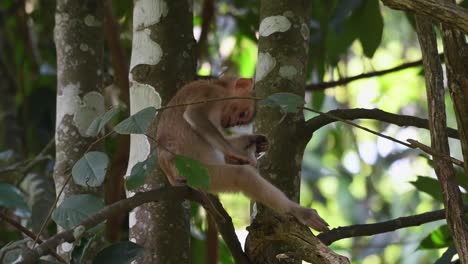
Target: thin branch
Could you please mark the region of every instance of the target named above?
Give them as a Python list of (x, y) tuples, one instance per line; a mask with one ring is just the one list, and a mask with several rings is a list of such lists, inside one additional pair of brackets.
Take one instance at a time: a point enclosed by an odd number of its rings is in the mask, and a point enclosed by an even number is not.
[[(389, 232), (404, 228), (417, 226), (431, 222), (445, 219), (445, 209), (433, 211), (424, 213), (405, 217), (401, 217), (379, 223), (354, 225), (335, 228), (329, 231), (322, 233), (317, 236), (321, 241), (327, 245), (329, 245), (339, 240), (353, 237), (368, 236)], [(468, 203), (464, 207), (464, 212), (468, 213)]]
[[(122, 200), (105, 207), (93, 215), (88, 217), (79, 224), (73, 228), (59, 233), (46, 240), (35, 248), (26, 250), (22, 253), (23, 261), (20, 263), (35, 263), (36, 260), (50, 251), (50, 249), (55, 248), (63, 242), (67, 242), (71, 243), (80, 238), (74, 236), (78, 227), (81, 231), (86, 231), (104, 221), (119, 212), (131, 210), (145, 203), (166, 200), (174, 201), (186, 198), (199, 203), (210, 213), (214, 216), (216, 215), (211, 206), (203, 201), (201, 193), (189, 187), (183, 187), (165, 187), (149, 191), (137, 193), (133, 197)], [(241, 247), (239, 242), (235, 243), (230, 242), (237, 240), (232, 223), (226, 216), (227, 214), (223, 207), (212, 200), (215, 209), (224, 216), (223, 221), (219, 221), (221, 217), (214, 217), (220, 229), (229, 230), (226, 232), (221, 232), (225, 241), (232, 241), (226, 243), (231, 251), (234, 257), (244, 254)], [(243, 260), (247, 259), (244, 255), (245, 259), (239, 258), (235, 258), (237, 263), (249, 263)]]
[[(34, 240), (36, 240), (40, 243), (44, 242), (32, 232), (13, 219), (12, 219), (2, 212), (0, 212), (0, 218), (21, 232), (29, 237)], [(50, 254), (56, 258), (59, 261), (63, 263), (67, 263), (65, 259), (64, 259), (54, 251), (56, 250), (52, 248), (50, 250)]]
[[(404, 127), (411, 126), (419, 128), (429, 129), (429, 124), (427, 119), (420, 118), (412, 116), (395, 114), (378, 109), (371, 109), (358, 108), (354, 109), (340, 109), (329, 111), (327, 113), (340, 118), (349, 120), (362, 119), (370, 119), (384, 122)], [(319, 115), (312, 118), (306, 122), (306, 128), (309, 139), (315, 131), (326, 125), (336, 122), (338, 119), (323, 115)], [(457, 130), (452, 128), (447, 128), (449, 137), (458, 139), (459, 135)]]
[[(387, 74), (422, 65), (422, 59), (416, 61), (404, 63), (402, 64), (388, 69), (375, 71), (366, 73), (359, 74), (354, 76), (346, 77), (335, 81), (316, 83), (310, 84), (306, 86), (306, 90), (311, 91), (316, 91), (323, 90), (329, 88), (347, 84), (357, 80), (386, 75)], [(439, 54), (439, 58), (443, 58), (443, 53)]]
[[(452, 157), (448, 154), (443, 154), (417, 141), (412, 139), (407, 139), (408, 143), (402, 141), (394, 138), (375, 131), (370, 129), (354, 123), (346, 119), (336, 115), (330, 112), (326, 113), (306, 107), (301, 107), (302, 109), (310, 111), (334, 120), (342, 122), (370, 133), (389, 140), (409, 148), (418, 148), (423, 151), (433, 156), (439, 157), (455, 164), (463, 167), (464, 163), (463, 162)], [(352, 109), (347, 109), (345, 110), (334, 110), (337, 111), (347, 111)], [(309, 124), (310, 119), (307, 123), (306, 128)]]

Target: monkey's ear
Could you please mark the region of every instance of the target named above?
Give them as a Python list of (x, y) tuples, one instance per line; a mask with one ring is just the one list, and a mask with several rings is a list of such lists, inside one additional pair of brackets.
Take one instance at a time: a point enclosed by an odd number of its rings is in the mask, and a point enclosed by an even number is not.
[(238, 80), (237, 78), (235, 85), (236, 89), (248, 90), (252, 90), (253, 86), (253, 79), (251, 78), (239, 78)]

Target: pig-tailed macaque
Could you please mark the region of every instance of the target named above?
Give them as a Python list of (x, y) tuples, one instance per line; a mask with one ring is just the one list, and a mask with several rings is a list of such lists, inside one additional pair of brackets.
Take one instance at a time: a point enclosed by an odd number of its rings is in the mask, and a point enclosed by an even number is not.
[[(255, 101), (251, 99), (233, 99), (213, 101), (211, 99), (231, 97), (252, 97), (253, 85), (252, 79), (238, 78), (222, 78), (214, 80), (200, 80), (192, 82), (182, 87), (167, 105), (189, 105), (166, 109), (161, 114), (157, 132), (158, 152), (159, 163), (172, 185), (185, 185), (185, 179), (179, 175), (175, 165), (175, 155), (183, 155), (199, 161), (207, 168), (210, 179), (210, 186), (207, 191), (214, 193), (223, 192), (242, 192), (250, 198), (267, 206), (280, 213), (292, 215), (302, 223), (319, 231), (328, 230), (328, 225), (317, 213), (314, 209), (302, 207), (289, 199), (277, 188), (259, 175), (256, 169), (256, 158), (258, 154), (267, 150), (268, 146), (268, 140), (264, 135), (249, 135), (225, 136), (224, 131), (230, 127), (252, 123), (255, 113)], [(206, 100), (209, 102), (198, 104), (189, 104)]]

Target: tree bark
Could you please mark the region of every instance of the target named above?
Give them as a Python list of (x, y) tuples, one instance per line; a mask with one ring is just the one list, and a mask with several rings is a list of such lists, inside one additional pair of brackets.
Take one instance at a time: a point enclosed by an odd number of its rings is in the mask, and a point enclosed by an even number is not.
[[(104, 98), (101, 93), (102, 55), (103, 44), (102, 35), (102, 1), (88, 0), (84, 1), (76, 0), (58, 0), (56, 6), (56, 14), (55, 39), (57, 54), (57, 108), (55, 141), (56, 139), (56, 162), (54, 170), (54, 177), (56, 192), (58, 196), (62, 187), (64, 190), (59, 203), (65, 198), (75, 194), (91, 192), (97, 194), (101, 193), (101, 188), (87, 188), (76, 185), (70, 180), (67, 184), (67, 180), (70, 176), (72, 167), (83, 155), (90, 145), (95, 139), (86, 135), (87, 128), (96, 117), (104, 112)], [(58, 251), (65, 254), (72, 249), (65, 242)]]
[[(130, 109), (132, 114), (147, 106), (159, 106), (160, 102), (167, 103), (177, 90), (185, 84), (194, 79), (196, 62), (194, 54), (195, 50), (195, 42), (192, 31), (193, 25), (192, 7), (190, 1), (136, 0), (134, 10), (132, 55), (130, 69)], [(160, 203), (141, 206), (130, 213), (130, 237), (137, 243), (145, 247), (145, 254), (137, 263), (190, 263), (190, 202), (161, 201)], [(156, 121), (148, 131), (149, 138), (138, 135), (131, 135), (130, 156), (127, 176), (135, 163), (144, 160), (156, 145), (152, 140), (156, 132)], [(142, 189), (147, 190), (169, 185), (165, 176), (158, 168), (147, 177), (146, 183)]]
[(466, 34), (468, 34), (468, 20), (466, 19), (468, 16), (468, 12), (465, 8), (461, 7), (450, 1), (426, 0), (382, 0), (383, 3), (389, 7), (395, 9), (409, 11), (419, 15), (423, 15), (439, 22), (441, 22), (453, 28), (456, 28), (462, 31)]
[[(256, 96), (263, 98), (271, 94), (279, 92), (287, 92), (294, 93), (302, 97), (305, 93), (305, 83), (307, 64), (309, 31), (308, 24), (311, 6), (310, 1), (296, 1), (278, 0), (272, 1), (262, 0), (260, 8), (259, 49), (255, 80), (256, 84)], [(307, 142), (302, 134), (305, 133), (305, 124), (302, 112), (284, 115), (278, 108), (259, 108), (258, 115), (255, 124), (256, 132), (267, 135), (270, 141), (270, 148), (265, 158), (260, 165), (260, 174), (282, 190), (291, 200), (299, 201), (300, 175), (304, 149)], [(309, 232), (305, 236), (312, 239), (300, 238), (286, 234), (296, 231), (299, 225), (294, 225), (295, 221), (279, 221), (283, 218), (272, 211), (256, 203), (253, 208), (254, 221), (250, 227), (246, 243), (246, 251), (253, 263), (284, 263), (279, 256), (288, 257), (288, 263), (301, 263), (301, 259), (314, 259), (305, 255), (307, 247), (311, 255), (319, 256), (317, 263), (342, 263), (343, 259), (340, 255), (335, 258), (333, 253)], [(320, 255), (319, 251), (332, 254)], [(299, 229), (297, 234), (306, 232)]]
[[(447, 72), (448, 87), (454, 106), (454, 110), (456, 117), (460, 138), (464, 162), (464, 170), (467, 177), (466, 179), (468, 182), (468, 47), (465, 41), (465, 35), (461, 32), (450, 27), (442, 23), (441, 29)], [(464, 19), (468, 21), (468, 14)]]
[[(437, 45), (435, 32), (433, 26), (429, 20), (420, 16), (416, 16), (416, 26), (423, 57), (428, 101), (429, 115), (429, 124), (431, 135), (431, 147), (437, 152), (443, 155), (449, 156), (450, 154), (446, 125), (443, 79), (441, 64), (437, 54)], [(461, 263), (468, 263), (468, 226), (464, 219), (464, 213), (460, 190), (456, 181), (453, 166), (449, 161), (433, 155), (435, 171), (441, 185), (446, 211), (447, 220)]]

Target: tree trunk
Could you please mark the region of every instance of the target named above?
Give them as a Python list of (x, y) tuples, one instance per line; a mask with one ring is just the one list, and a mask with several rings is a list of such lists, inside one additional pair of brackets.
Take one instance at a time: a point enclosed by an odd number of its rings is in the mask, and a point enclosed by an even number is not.
[[(92, 192), (96, 194), (101, 193), (100, 188), (85, 188), (74, 184), (70, 178), (72, 166), (81, 158), (90, 145), (95, 139), (86, 135), (87, 128), (96, 117), (104, 112), (104, 98), (101, 93), (102, 57), (103, 42), (102, 37), (102, 1), (88, 0), (57, 0), (56, 13), (55, 39), (57, 54), (57, 108), (55, 141), (56, 139), (56, 162), (54, 170), (54, 177), (56, 192), (60, 196), (60, 190), (64, 188), (60, 201), (67, 197), (75, 194)], [(71, 248), (65, 242), (59, 251), (63, 253), (69, 252)]]
[[(136, 0), (134, 10), (132, 55), (130, 69), (130, 108), (132, 114), (143, 108), (150, 106), (159, 106), (161, 101), (165, 103), (173, 96), (178, 89), (195, 78), (194, 40), (192, 31), (193, 23), (192, 7), (190, 1)], [(157, 203), (147, 204), (136, 209), (130, 213), (130, 236), (132, 240), (145, 247), (145, 254), (137, 263), (190, 263), (190, 202), (175, 203), (171, 201), (162, 201)], [(145, 159), (156, 144), (151, 140), (157, 132), (155, 122), (147, 132), (150, 137), (131, 135), (130, 156), (127, 176), (133, 165)], [(146, 190), (167, 185), (167, 178), (158, 168), (147, 177), (146, 183), (142, 189)]]
[[(289, 92), (304, 97), (304, 91), (307, 65), (309, 29), (308, 24), (311, 6), (310, 1), (262, 0), (260, 4), (260, 37), (258, 47), (258, 60), (255, 79), (256, 83), (256, 96), (265, 97), (271, 94), (281, 92)], [(284, 192), (292, 200), (299, 201), (300, 175), (304, 148), (306, 143), (299, 140), (290, 140), (298, 137), (304, 126), (304, 119), (302, 113), (283, 115), (278, 108), (260, 108), (255, 123), (256, 132), (267, 135), (270, 141), (270, 148), (265, 158), (260, 165), (260, 173)], [(272, 211), (258, 204), (253, 204), (257, 211), (253, 224), (249, 229), (249, 235), (247, 239), (246, 251), (253, 263), (280, 263), (276, 256), (282, 253), (295, 251), (289, 245), (280, 241), (268, 241), (268, 243), (261, 243), (262, 247), (254, 247), (255, 240), (262, 240), (262, 235), (254, 231), (256, 223), (271, 224), (267, 219), (273, 219)], [(300, 263), (300, 259), (293, 262)]]
[[(446, 156), (450, 156), (446, 125), (446, 118), (445, 109), (442, 67), (438, 55), (436, 36), (433, 26), (429, 20), (420, 16), (416, 16), (416, 26), (423, 57), (428, 101), (429, 115), (429, 124), (431, 135), (431, 147), (438, 153)], [(462, 198), (458, 185), (455, 179), (455, 173), (451, 162), (438, 156), (434, 156), (434, 165), (436, 174), (440, 183), (444, 199), (444, 205), (446, 209), (446, 217), (461, 263), (468, 263), (468, 226), (465, 221)], [(460, 136), (463, 137), (462, 129), (460, 129)], [(444, 54), (447, 54), (447, 49)]]

